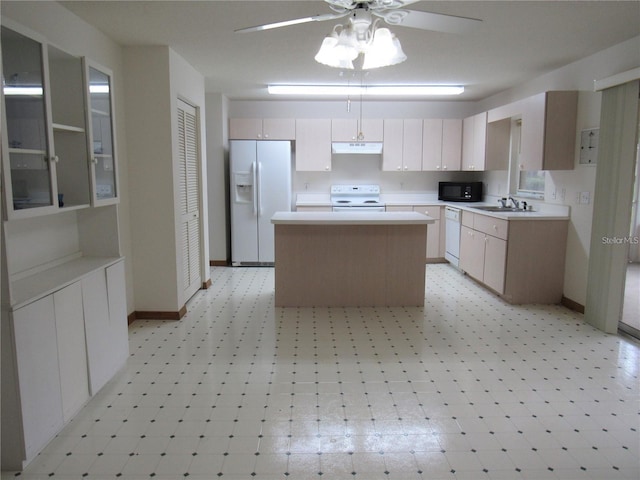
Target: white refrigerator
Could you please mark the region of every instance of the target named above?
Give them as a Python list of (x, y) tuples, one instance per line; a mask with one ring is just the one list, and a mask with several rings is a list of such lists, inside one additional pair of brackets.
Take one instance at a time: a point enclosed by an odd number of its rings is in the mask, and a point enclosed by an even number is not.
[(230, 144), (230, 195), (231, 231), (231, 256), (233, 266), (250, 265), (272, 265), (275, 260), (275, 249), (274, 228), (270, 220), (276, 211), (291, 211), (291, 180), (292, 150), (291, 141), (272, 141), (232, 140)]

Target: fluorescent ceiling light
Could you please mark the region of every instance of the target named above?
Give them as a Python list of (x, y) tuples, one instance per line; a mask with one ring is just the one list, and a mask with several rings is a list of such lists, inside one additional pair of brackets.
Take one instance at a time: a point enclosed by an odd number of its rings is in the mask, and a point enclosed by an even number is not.
[(20, 96), (43, 96), (43, 91), (42, 87), (30, 87), (28, 86), (24, 87), (5, 85), (3, 91), (5, 96), (13, 95)]
[(107, 84), (93, 84), (89, 86), (90, 93), (108, 93), (110, 92), (109, 85)]
[(341, 96), (350, 95), (357, 96), (361, 95), (366, 96), (424, 96), (447, 95), (458, 95), (464, 92), (464, 87), (457, 85), (387, 85), (369, 86), (347, 85), (268, 85), (268, 94), (279, 95), (336, 96)]

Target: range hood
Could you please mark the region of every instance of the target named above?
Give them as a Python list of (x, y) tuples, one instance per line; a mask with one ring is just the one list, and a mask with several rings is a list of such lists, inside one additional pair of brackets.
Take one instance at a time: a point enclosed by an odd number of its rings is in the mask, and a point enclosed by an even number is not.
[(382, 154), (383, 142), (332, 142), (332, 154)]

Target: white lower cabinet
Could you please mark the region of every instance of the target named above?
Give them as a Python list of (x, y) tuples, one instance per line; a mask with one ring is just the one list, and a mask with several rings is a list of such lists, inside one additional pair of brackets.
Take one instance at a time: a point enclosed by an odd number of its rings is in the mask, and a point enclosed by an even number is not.
[[(50, 295), (13, 312), (13, 329), (14, 335), (17, 377), (19, 388), (20, 412), (15, 412), (22, 417), (22, 431), (20, 436), (14, 436), (15, 440), (22, 438), (25, 457), (27, 461), (33, 458), (54, 436), (64, 426), (57, 339), (54, 311), (54, 296)], [(3, 411), (3, 417), (7, 413)]]
[[(507, 254), (507, 237), (508, 225), (506, 221), (484, 216), (463, 212), (463, 223), (461, 227), (460, 246), (460, 269), (498, 293), (503, 294), (505, 285), (505, 273)], [(490, 231), (493, 235), (486, 233)]]
[(126, 313), (124, 290), (124, 269), (121, 262), (104, 270), (96, 271), (82, 280), (82, 293), (87, 345), (89, 382), (91, 395), (95, 394), (106, 384), (125, 362), (128, 354)]
[(557, 304), (562, 300), (564, 280), (565, 253), (568, 230), (568, 220), (559, 218), (555, 219), (528, 219), (509, 220), (463, 211), (460, 241), (460, 269), (497, 293), (508, 302), (514, 304), (532, 303), (547, 304)]
[(124, 262), (120, 260), (108, 266), (99, 268), (54, 292), (11, 311), (8, 324), (2, 328), (2, 371), (3, 387), (14, 387), (16, 394), (3, 396), (2, 413), (2, 470), (19, 470), (28, 464), (82, 407), (124, 364), (128, 355), (127, 322)]
[(440, 226), (441, 220), (441, 207), (436, 205), (386, 205), (386, 211), (414, 211), (426, 215), (435, 219), (435, 223), (428, 225), (427, 232), (427, 236), (426, 259), (427, 263), (432, 263), (437, 262), (444, 258), (444, 243), (443, 230)]
[(57, 292), (53, 296), (54, 303), (56, 336), (58, 347), (58, 360), (60, 372), (60, 382), (62, 401), (62, 410), (64, 423), (68, 421), (76, 414), (89, 398), (89, 391), (87, 373), (87, 350), (85, 340), (85, 330), (81, 284), (77, 282)]

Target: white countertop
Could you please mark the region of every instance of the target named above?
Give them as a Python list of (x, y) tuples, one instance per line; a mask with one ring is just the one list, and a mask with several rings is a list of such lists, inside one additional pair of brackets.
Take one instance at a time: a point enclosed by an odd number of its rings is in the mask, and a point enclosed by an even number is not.
[[(568, 220), (570, 216), (569, 207), (564, 205), (536, 204), (534, 211), (510, 212), (493, 212), (481, 210), (476, 207), (491, 205), (497, 205), (491, 202), (445, 202), (437, 199), (437, 194), (424, 194), (417, 192), (410, 193), (397, 193), (381, 194), (381, 202), (388, 206), (425, 205), (450, 206), (475, 213), (510, 220)], [(296, 206), (331, 206), (330, 195), (321, 193), (298, 193), (296, 199)], [(375, 212), (371, 215), (376, 215), (383, 212)]]
[(359, 211), (357, 212), (276, 212), (271, 219), (271, 223), (275, 224), (296, 225), (425, 225), (435, 223), (435, 219), (416, 212), (367, 212)]

